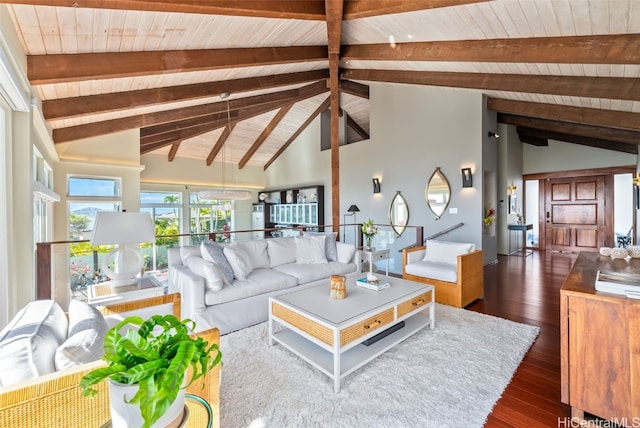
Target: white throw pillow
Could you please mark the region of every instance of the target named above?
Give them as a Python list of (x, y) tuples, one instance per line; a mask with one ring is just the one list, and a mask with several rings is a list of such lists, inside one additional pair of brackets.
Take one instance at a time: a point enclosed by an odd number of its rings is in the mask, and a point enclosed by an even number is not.
[(216, 263), (222, 270), (224, 279), (226, 284), (230, 284), (234, 279), (234, 272), (225, 255), (222, 246), (213, 240), (202, 242), (200, 250), (201, 250), (201, 257), (206, 260)]
[(105, 336), (108, 330), (108, 324), (103, 315), (95, 308), (85, 302), (73, 299), (70, 303), (69, 308), (69, 328), (67, 340), (56, 349), (55, 358), (56, 371), (87, 363), (100, 359), (104, 353), (103, 345)]
[(264, 240), (255, 240), (251, 241), (234, 242), (234, 246), (242, 247), (243, 251), (247, 254), (249, 263), (252, 268), (252, 270), (260, 268), (269, 268), (270, 264), (269, 255), (267, 249), (267, 242)]
[(423, 261), (436, 262), (453, 264), (457, 264), (457, 256), (469, 253), (475, 250), (475, 245), (470, 243), (459, 243), (431, 240), (426, 241), (426, 249)]
[(347, 264), (352, 262), (356, 251), (356, 249), (353, 245), (340, 242), (336, 242), (337, 250), (337, 260), (339, 263), (343, 263)]
[(224, 247), (224, 254), (234, 272), (234, 276), (239, 280), (245, 280), (247, 277), (253, 270), (249, 260), (250, 257), (245, 250), (245, 248), (234, 243), (228, 246)]
[(338, 257), (337, 252), (337, 247), (336, 243), (337, 239), (337, 232), (311, 232), (305, 231), (303, 236), (317, 236), (322, 235), (326, 237), (325, 244), (326, 257), (328, 261), (337, 261)]
[(296, 262), (296, 247), (295, 238), (291, 237), (286, 237), (284, 238), (275, 238), (266, 240), (268, 245), (267, 247), (270, 261), (270, 268)]
[(323, 234), (318, 236), (307, 236), (295, 237), (296, 249), (296, 264), (327, 264), (326, 251), (326, 243), (325, 245), (326, 238)]
[(224, 276), (222, 271), (216, 263), (202, 259), (204, 258), (194, 256), (186, 258), (186, 265), (191, 271), (204, 278), (205, 278), (205, 287), (207, 291), (218, 291), (222, 289), (224, 285)]
[(37, 300), (29, 303), (21, 309), (0, 334), (0, 386), (5, 386), (50, 373), (55, 372), (54, 356), (57, 348), (66, 339), (68, 328), (68, 322), (64, 312), (56, 302), (51, 300)]

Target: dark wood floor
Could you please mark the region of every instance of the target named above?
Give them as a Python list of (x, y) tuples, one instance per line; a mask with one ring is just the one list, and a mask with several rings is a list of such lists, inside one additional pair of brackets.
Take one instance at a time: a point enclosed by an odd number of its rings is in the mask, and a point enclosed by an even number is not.
[(484, 286), (484, 299), (474, 302), (468, 309), (540, 327), (540, 334), (526, 355), (510, 383), (488, 418), (485, 427), (550, 427), (567, 426), (571, 408), (560, 401), (560, 346), (559, 323), (559, 290), (578, 254), (535, 252), (526, 258), (500, 256), (497, 263), (485, 267)]

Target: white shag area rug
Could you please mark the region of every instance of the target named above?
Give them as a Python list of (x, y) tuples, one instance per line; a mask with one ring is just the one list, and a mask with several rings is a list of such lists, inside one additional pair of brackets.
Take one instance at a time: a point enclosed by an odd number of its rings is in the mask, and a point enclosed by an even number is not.
[(221, 428), (302, 427), (403, 427), (481, 427), (539, 332), (539, 328), (482, 314), (437, 304), (435, 330), (427, 327), (343, 379), (341, 391), (335, 395), (331, 379), (280, 345), (269, 346), (267, 322), (221, 337), (221, 344), (224, 365), (221, 379)]

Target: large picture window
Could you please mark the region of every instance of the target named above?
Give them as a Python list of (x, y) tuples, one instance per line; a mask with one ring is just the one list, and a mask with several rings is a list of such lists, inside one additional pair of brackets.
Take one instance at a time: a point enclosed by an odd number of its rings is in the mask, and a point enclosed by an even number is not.
[(179, 245), (179, 238), (176, 236), (171, 237), (170, 235), (177, 235), (181, 233), (181, 227), (182, 197), (181, 193), (163, 192), (140, 192), (140, 207), (141, 212), (149, 212), (154, 220), (155, 228), (155, 233), (157, 237), (155, 247), (143, 244), (141, 250), (145, 260), (145, 269), (156, 271), (168, 268), (167, 249)]
[(97, 249), (91, 246), (89, 240), (93, 229), (97, 213), (103, 211), (115, 212), (121, 209), (120, 190), (121, 180), (117, 178), (89, 177), (69, 176), (67, 185), (68, 205), (68, 235), (70, 241), (86, 241), (70, 244), (69, 267), (70, 287), (74, 290), (83, 290), (88, 285), (107, 279), (101, 271), (98, 255), (112, 250), (108, 245)]
[(232, 222), (233, 220), (233, 205), (232, 201), (211, 200), (201, 199), (197, 193), (190, 193), (189, 207), (190, 211), (190, 233), (195, 234), (202, 234), (191, 236), (191, 245), (197, 244), (207, 239), (206, 233), (217, 232), (216, 236), (216, 240), (220, 242), (226, 242), (231, 240), (231, 235), (227, 232), (233, 228)]

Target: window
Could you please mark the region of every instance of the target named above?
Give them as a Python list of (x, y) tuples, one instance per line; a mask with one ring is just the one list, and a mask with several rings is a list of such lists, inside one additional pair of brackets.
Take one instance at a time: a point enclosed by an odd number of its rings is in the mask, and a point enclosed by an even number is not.
[(120, 179), (106, 178), (82, 177), (69, 177), (68, 186), (68, 196), (79, 196), (102, 197), (119, 197), (121, 193), (120, 190)]
[(183, 206), (181, 202), (182, 197), (181, 193), (162, 192), (140, 192), (140, 207), (141, 212), (149, 212), (154, 220), (155, 224), (155, 232), (157, 237), (155, 248), (147, 244), (143, 244), (141, 248), (145, 261), (145, 270), (151, 270), (155, 271), (168, 268), (167, 249), (179, 245), (179, 237), (161, 237), (168, 235), (176, 235), (180, 234), (181, 214)]
[(70, 275), (70, 285), (73, 290), (81, 290), (91, 283), (103, 281), (105, 279), (100, 267), (99, 256), (106, 256), (111, 246), (102, 246), (94, 249), (89, 242), (95, 221), (97, 213), (101, 211), (120, 211), (121, 203), (119, 197), (121, 180), (117, 178), (87, 177), (70, 176), (68, 180), (68, 227), (69, 241), (85, 241), (70, 245), (69, 269)]
[[(225, 232), (232, 229), (233, 210), (234, 204), (230, 201), (208, 200), (201, 199), (197, 193), (190, 193), (190, 199), (189, 203), (190, 213), (190, 233), (201, 233), (220, 232), (217, 236), (218, 242), (226, 242), (231, 239), (231, 235)], [(207, 234), (192, 236), (191, 241), (191, 245), (199, 243), (207, 239)]]
[(34, 250), (36, 242), (44, 242), (52, 240), (53, 220), (53, 202), (59, 202), (60, 198), (53, 190), (53, 174), (52, 169), (35, 146), (32, 146), (32, 153), (33, 205), (33, 210), (34, 214), (33, 221), (33, 236)]

